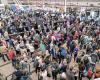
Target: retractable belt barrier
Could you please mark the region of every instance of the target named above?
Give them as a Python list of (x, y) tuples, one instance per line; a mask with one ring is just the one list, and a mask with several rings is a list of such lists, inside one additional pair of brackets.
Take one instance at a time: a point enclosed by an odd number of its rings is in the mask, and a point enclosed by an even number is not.
[[(31, 65), (30, 65), (32, 62), (31, 60), (30, 64), (28, 64), (28, 75), (31, 75), (33, 72), (34, 70), (33, 67), (31, 71)], [(10, 74), (5, 77), (5, 80), (9, 80), (9, 76), (10, 77), (12, 78), (12, 77), (14, 73), (14, 72)], [(11, 78), (10, 80), (12, 80)]]

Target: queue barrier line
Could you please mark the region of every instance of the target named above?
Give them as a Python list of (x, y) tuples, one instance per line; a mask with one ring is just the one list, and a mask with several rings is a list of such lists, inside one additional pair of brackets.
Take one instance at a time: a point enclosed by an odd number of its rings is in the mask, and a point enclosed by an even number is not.
[(24, 33), (29, 32), (31, 31), (27, 31), (25, 32), (20, 32), (12, 34), (9, 34), (9, 36), (18, 35)]
[[(9, 34), (9, 36), (16, 35), (28, 32), (32, 32), (30, 31), (23, 31), (25, 32), (20, 32), (12, 34)], [(62, 20), (64, 21), (54, 21), (54, 23), (59, 23), (66, 22), (66, 20)], [(34, 29), (37, 30), (39, 29)], [(42, 29), (43, 29), (43, 28), (42, 27)]]
[[(31, 72), (31, 66), (32, 65), (28, 64), (28, 75), (31, 75), (34, 71), (33, 69)], [(5, 80), (8, 80), (9, 77), (13, 75), (14, 72), (10, 74), (5, 77)], [(32, 63), (34, 61), (29, 62)]]
[(11, 63), (11, 61), (8, 62), (2, 65), (0, 65), (0, 68)]

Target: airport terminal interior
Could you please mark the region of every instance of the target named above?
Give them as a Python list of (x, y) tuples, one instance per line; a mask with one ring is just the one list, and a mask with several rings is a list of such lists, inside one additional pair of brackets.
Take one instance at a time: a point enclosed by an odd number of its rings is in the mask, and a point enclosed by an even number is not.
[(0, 0), (0, 80), (100, 80), (100, 0)]

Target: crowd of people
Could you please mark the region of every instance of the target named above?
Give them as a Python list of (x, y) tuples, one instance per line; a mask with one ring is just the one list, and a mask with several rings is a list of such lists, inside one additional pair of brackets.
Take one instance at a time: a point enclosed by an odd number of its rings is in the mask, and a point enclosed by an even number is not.
[[(11, 11), (12, 10), (9, 10), (5, 11), (1, 11), (0, 14), (8, 17), (6, 18), (1, 17), (0, 24), (0, 56), (3, 60), (5, 63), (6, 59), (11, 60), (12, 64), (12, 66), (17, 70), (12, 74), (14, 75), (12, 79), (15, 80), (30, 80), (29, 76), (28, 65), (32, 63), (33, 65), (33, 69), (35, 69), (35, 73), (37, 74), (39, 80), (82, 80), (84, 77), (90, 80), (94, 78), (96, 78), (100, 77), (100, 68), (96, 66), (98, 62), (99, 63), (100, 57), (100, 25), (96, 24), (99, 23), (93, 19), (89, 20), (80, 20), (79, 15), (78, 17), (77, 12), (72, 12), (68, 13), (68, 16), (55, 13), (55, 15), (51, 15), (53, 14), (48, 12), (43, 12), (41, 11), (33, 15), (32, 11), (28, 12), (19, 11), (15, 12)], [(36, 80), (34, 75), (32, 80)]]

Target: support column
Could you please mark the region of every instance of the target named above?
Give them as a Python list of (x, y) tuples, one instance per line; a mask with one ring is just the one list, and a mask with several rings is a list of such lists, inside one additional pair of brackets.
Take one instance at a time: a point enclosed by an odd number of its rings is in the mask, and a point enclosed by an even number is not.
[(67, 4), (67, 0), (65, 0), (64, 3), (64, 12), (66, 12)]
[(42, 7), (44, 11), (45, 5), (45, 0), (42, 0)]

